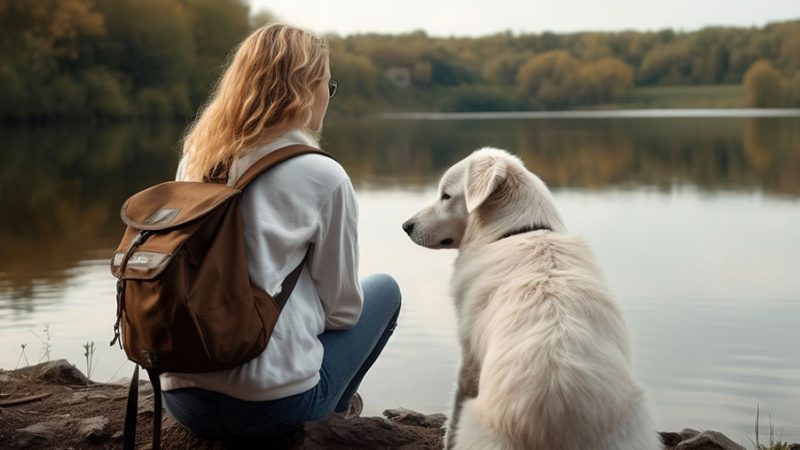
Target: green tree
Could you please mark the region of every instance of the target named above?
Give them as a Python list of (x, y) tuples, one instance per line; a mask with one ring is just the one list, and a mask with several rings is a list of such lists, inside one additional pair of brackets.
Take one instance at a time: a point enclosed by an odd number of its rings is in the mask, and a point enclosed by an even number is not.
[(792, 72), (796, 70), (800, 70), (800, 26), (798, 26), (798, 30), (790, 33), (782, 41), (778, 59), (778, 62), (783, 69)]
[(191, 2), (174, 0), (97, 0), (98, 7), (105, 17), (108, 31), (107, 39), (99, 45), (102, 50), (102, 58), (107, 68), (117, 74), (124, 86), (129, 90), (134, 107), (138, 114), (147, 117), (186, 117), (192, 113), (192, 102), (189, 96), (190, 88), (196, 78), (197, 63), (190, 9), (186, 6)]
[(607, 58), (582, 66), (579, 72), (580, 88), (583, 101), (587, 103), (614, 102), (621, 100), (628, 94), (633, 86), (634, 75), (632, 69), (622, 61), (616, 58)]
[(638, 72), (638, 80), (643, 84), (687, 84), (691, 79), (692, 58), (690, 42), (682, 40), (677, 40), (668, 44), (657, 47), (645, 55)]
[(800, 107), (800, 70), (798, 70), (792, 78), (783, 80), (781, 86), (781, 92), (782, 102), (784, 106), (794, 108)]
[[(92, 0), (38, 0), (35, 5), (23, 0), (0, 0), (0, 25), (3, 31), (3, 39), (0, 45), (4, 54), (12, 53), (16, 46), (34, 47), (39, 49), (45, 54), (41, 55), (59, 60), (78, 60), (82, 55), (81, 51), (87, 40), (96, 38), (103, 35), (105, 31), (103, 16), (94, 10)], [(21, 49), (16, 53), (22, 53)]]
[(522, 65), (534, 55), (530, 52), (515, 52), (500, 54), (492, 58), (483, 66), (481, 74), (484, 80), (491, 84), (500, 86), (507, 85), (505, 86), (516, 84), (516, 75)]
[(0, 28), (4, 37), (0, 42), (0, 117), (22, 119), (30, 118), (39, 119), (68, 114), (78, 109), (85, 110), (85, 89), (78, 80), (83, 72), (92, 62), (91, 43), (105, 34), (105, 25), (102, 15), (93, 9), (91, 1), (85, 0), (40, 0), (34, 5), (22, 0), (1, 0), (0, 5)]
[(418, 61), (412, 66), (411, 73), (412, 83), (417, 86), (427, 86), (432, 83), (432, 79), (433, 69), (431, 63), (426, 61)]
[(755, 63), (747, 72), (744, 77), (744, 86), (748, 100), (749, 105), (755, 107), (774, 107), (779, 106), (781, 98), (781, 79), (780, 74), (772, 65), (770, 61), (762, 60)]
[(378, 72), (370, 60), (363, 56), (347, 52), (337, 52), (331, 56), (331, 67), (332, 77), (341, 81), (342, 85), (341, 94), (344, 96), (358, 96), (369, 97), (375, 94), (380, 77)]
[(424, 53), (423, 58), (429, 62), (431, 66), (431, 81), (433, 85), (448, 86), (453, 86), (478, 82), (480, 79), (478, 68), (474, 65), (467, 63), (454, 52), (444, 46), (439, 46)]
[[(248, 35), (251, 25), (248, 6), (240, 0), (185, 0), (195, 55), (194, 56), (194, 66), (191, 71), (191, 98), (193, 104), (198, 104), (204, 101), (213, 85), (222, 73), (228, 56), (236, 45)], [(274, 20), (269, 12), (260, 11), (252, 20), (264, 23)]]
[(183, 2), (159, 0), (98, 0), (97, 5), (105, 16), (108, 32), (108, 40), (104, 46), (107, 51), (104, 56), (107, 65), (120, 72), (126, 74), (135, 90), (145, 87), (168, 86), (185, 80), (195, 62), (194, 56), (195, 52), (188, 12)]
[(536, 107), (563, 107), (574, 103), (577, 99), (579, 82), (578, 78), (579, 62), (567, 52), (558, 50), (547, 52), (534, 56), (521, 66), (517, 75), (517, 83), (522, 95), (530, 100), (532, 105)]
[(612, 56), (610, 45), (610, 33), (581, 33), (576, 44), (575, 53), (581, 60), (588, 61), (595, 61)]

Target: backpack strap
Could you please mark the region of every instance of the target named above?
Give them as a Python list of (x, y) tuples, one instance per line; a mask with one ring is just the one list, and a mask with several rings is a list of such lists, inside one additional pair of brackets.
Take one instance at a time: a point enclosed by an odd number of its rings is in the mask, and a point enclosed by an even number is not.
[(159, 373), (153, 370), (147, 370), (147, 372), (153, 388), (154, 401), (153, 430), (152, 443), (151, 450), (160, 450), (160, 444), (162, 420), (162, 394)]
[(140, 230), (132, 242), (129, 248), (126, 252), (120, 264), (119, 273), (119, 277), (116, 284), (116, 298), (117, 304), (116, 321), (114, 327), (114, 336), (110, 344), (112, 347), (117, 340), (119, 343), (120, 349), (122, 349), (122, 341), (120, 338), (120, 324), (124, 308), (125, 294), (126, 289), (124, 277), (128, 262), (134, 251), (150, 236), (151, 232), (146, 230)]
[(135, 450), (136, 427), (138, 408), (138, 391), (139, 365), (136, 364), (129, 388), (128, 398), (126, 408), (123, 436), (123, 450)]
[(308, 251), (301, 262), (283, 281), (280, 292), (274, 296), (274, 299), (278, 304), (281, 310), (283, 309), (297, 282), (308, 258)]
[[(234, 186), (236, 188), (242, 190), (254, 179), (263, 172), (283, 162), (300, 155), (307, 154), (317, 154), (325, 156), (335, 160), (332, 155), (320, 149), (311, 146), (300, 144), (295, 144), (275, 150), (258, 160), (239, 177)], [(299, 278), (308, 258), (308, 251), (305, 256), (298, 266), (285, 278), (281, 285), (281, 290), (274, 298), (282, 310), (283, 309)]]
[(319, 154), (334, 159), (332, 155), (320, 149), (305, 145), (297, 144), (281, 148), (270, 153), (258, 160), (239, 177), (234, 186), (236, 188), (242, 190), (256, 177), (266, 170), (294, 157), (304, 154)]
[[(123, 450), (135, 450), (135, 445), (138, 409), (138, 393), (139, 365), (136, 364), (129, 389), (124, 425), (123, 438)], [(153, 370), (147, 370), (147, 372), (153, 388), (154, 402), (153, 419), (152, 450), (159, 450), (161, 433), (162, 409), (161, 387), (160, 382), (159, 373)]]

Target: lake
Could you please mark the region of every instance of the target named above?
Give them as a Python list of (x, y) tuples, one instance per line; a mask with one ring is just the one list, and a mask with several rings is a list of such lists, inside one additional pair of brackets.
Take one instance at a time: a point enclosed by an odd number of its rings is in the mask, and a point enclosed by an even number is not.
[[(327, 120), (322, 145), (336, 156), (352, 177), (360, 204), (361, 273), (391, 273), (402, 287), (404, 304), (397, 330), (361, 388), (367, 414), (379, 414), (385, 408), (402, 406), (426, 412), (447, 412), (458, 359), (454, 314), (447, 290), (455, 251), (434, 251), (414, 246), (401, 229), (401, 223), (434, 198), (437, 177), (453, 163), (480, 146), (496, 146), (514, 151), (550, 186), (570, 232), (583, 235), (592, 246), (632, 329), (635, 371), (654, 402), (659, 429), (677, 431), (684, 427), (716, 429), (747, 445), (753, 436), (757, 405), (761, 410), (762, 439), (770, 420), (785, 441), (800, 442), (800, 216), (800, 115), (797, 110), (771, 113), (630, 113), (619, 114), (411, 115)], [(109, 347), (115, 310), (114, 283), (107, 263), (122, 234), (119, 208), (126, 197), (149, 185), (172, 178), (179, 158), (177, 146), (181, 125), (114, 125), (96, 126), (0, 127), (4, 160), (0, 170), (0, 366), (5, 370), (47, 359), (67, 358), (86, 372), (83, 344), (95, 342), (93, 379), (103, 382), (130, 376), (132, 368), (118, 347)]]

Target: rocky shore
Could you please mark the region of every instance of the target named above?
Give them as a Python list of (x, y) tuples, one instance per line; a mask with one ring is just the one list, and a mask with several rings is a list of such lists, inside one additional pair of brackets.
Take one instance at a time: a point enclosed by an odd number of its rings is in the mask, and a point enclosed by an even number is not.
[[(10, 371), (0, 371), (0, 440), (3, 449), (84, 449), (117, 449), (121, 445), (127, 385), (94, 383), (89, 380), (76, 368), (64, 359)], [(384, 417), (362, 417), (346, 420), (336, 415), (322, 421), (306, 424), (304, 430), (280, 440), (244, 441), (223, 441), (203, 439), (186, 430), (165, 413), (162, 429), (162, 449), (215, 449), (250, 448), (290, 450), (299, 449), (374, 449), (442, 449), (445, 418), (442, 414), (426, 415), (401, 408), (384, 411)], [(739, 445), (718, 432), (685, 429), (680, 432), (661, 432), (667, 450), (745, 450)], [(139, 424), (137, 439), (137, 448), (150, 448), (153, 393), (149, 383), (142, 381), (140, 385)], [(800, 450), (800, 444), (793, 444), (790, 450)]]

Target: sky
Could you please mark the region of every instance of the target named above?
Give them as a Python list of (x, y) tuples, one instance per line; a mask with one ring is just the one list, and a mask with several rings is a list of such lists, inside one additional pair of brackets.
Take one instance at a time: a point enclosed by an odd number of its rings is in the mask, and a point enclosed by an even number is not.
[(332, 32), (341, 35), (369, 32), (394, 34), (422, 29), (432, 36), (479, 36), (506, 31), (517, 33), (638, 30), (643, 31), (670, 28), (685, 31), (692, 31), (709, 25), (760, 26), (770, 22), (800, 18), (800, 0), (552, 0), (548, 1), (532, 0), (393, 0), (250, 0), (252, 11), (269, 10), (282, 22), (306, 28), (318, 33)]

